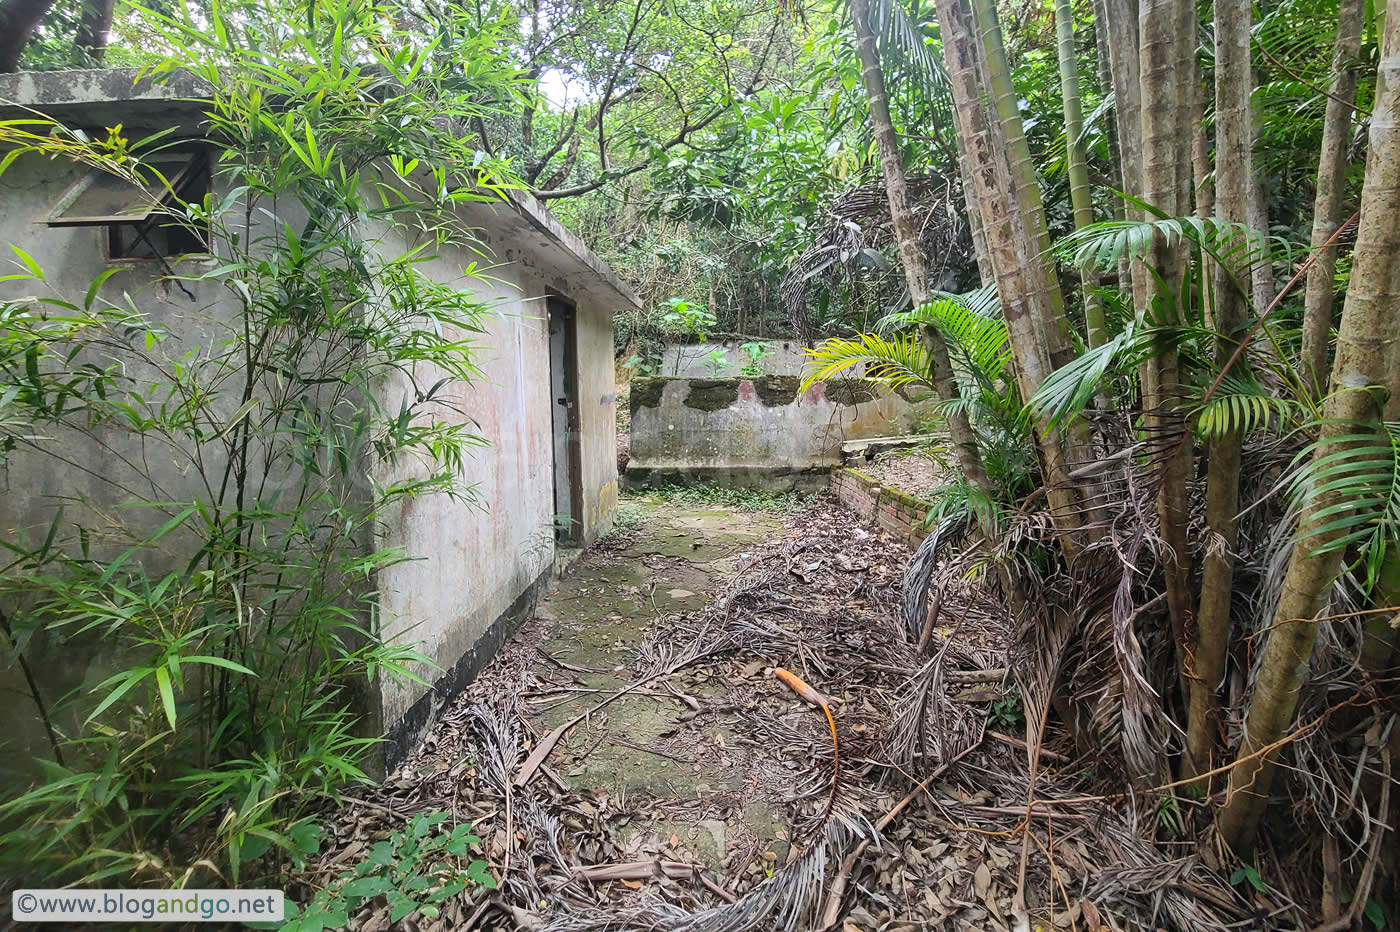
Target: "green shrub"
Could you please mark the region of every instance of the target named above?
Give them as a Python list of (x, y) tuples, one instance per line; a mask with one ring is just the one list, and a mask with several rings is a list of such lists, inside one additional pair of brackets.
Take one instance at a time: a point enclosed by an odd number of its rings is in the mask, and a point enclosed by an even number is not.
[[(470, 243), (451, 211), (462, 200), (498, 198), (508, 179), (453, 131), (518, 78), (489, 31), (465, 24), (454, 52), (471, 66), (464, 72), (396, 31), (380, 9), (350, 0), (224, 6), (201, 28), (146, 11), (149, 28), (174, 56), (152, 70), (194, 72), (214, 89), (207, 119), (220, 195), (189, 203), (171, 195), (169, 220), (209, 236), (211, 255), (167, 269), (167, 286), (212, 299), (171, 319), (199, 322), (176, 333), (162, 324), (154, 295), (104, 288), (111, 269), (76, 297), (52, 288), (37, 260), (15, 248), (21, 279), (40, 297), (0, 304), (0, 454), (22, 468), (85, 470), (117, 509), (83, 499), (56, 508), (43, 540), (5, 539), (0, 581), (5, 660), (20, 669), (51, 742), (39, 780), (0, 797), (0, 873), (30, 883), (242, 884), (306, 853), (315, 811), (347, 784), (366, 780), (365, 761), (375, 742), (361, 716), (375, 681), (428, 669), (425, 656), (386, 637), (374, 589), (375, 574), (409, 557), (371, 544), (393, 508), (425, 494), (471, 499), (465, 454), (483, 442), (451, 401), (476, 375), (471, 340), (488, 310), (460, 288), (438, 285), (419, 270), (440, 246)], [(158, 189), (169, 186), (150, 161), (167, 139), (92, 138), (39, 118), (0, 123), (1, 172), (25, 154), (70, 159)], [(36, 684), (36, 651), (96, 650), (110, 675), (49, 704)]]

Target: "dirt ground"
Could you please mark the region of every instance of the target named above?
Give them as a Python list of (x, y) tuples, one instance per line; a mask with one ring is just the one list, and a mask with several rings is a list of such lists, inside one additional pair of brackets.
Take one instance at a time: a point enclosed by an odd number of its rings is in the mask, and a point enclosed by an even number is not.
[(927, 499), (931, 492), (948, 481), (949, 473), (939, 461), (922, 451), (894, 451), (881, 454), (870, 461), (858, 461), (851, 464), (854, 468), (876, 480), (882, 485), (894, 488), (920, 499)]
[[(1030, 770), (1002, 609), (962, 583), (962, 568), (938, 584), (944, 609), (931, 621), (903, 617), (907, 547), (865, 527), (827, 496), (789, 517), (702, 505), (681, 506), (655, 497), (623, 502), (623, 531), (581, 556), (541, 599), (537, 609), (478, 680), (447, 705), (420, 750), (383, 786), (355, 797), (334, 817), (334, 842), (302, 876), (308, 890), (327, 884), (416, 812), (451, 813), (451, 824), (472, 826), (497, 887), (471, 886), (431, 917), (417, 912), (393, 924), (382, 897), (356, 907), (350, 929), (686, 930), (690, 932), (961, 930), (1280, 928), (1260, 919), (1288, 904), (1245, 902), (1190, 850), (1142, 839), (1141, 813), (1099, 795), (1093, 768), (1073, 759), (1073, 748), (1049, 741)], [(805, 700), (773, 673), (779, 667), (797, 674), (831, 713)]]

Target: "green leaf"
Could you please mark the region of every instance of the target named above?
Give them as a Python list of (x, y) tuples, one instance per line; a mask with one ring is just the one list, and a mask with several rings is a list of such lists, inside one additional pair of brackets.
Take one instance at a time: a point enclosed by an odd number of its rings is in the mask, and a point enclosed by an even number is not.
[(106, 697), (88, 717), (84, 722), (85, 726), (90, 723), (153, 671), (150, 667), (126, 671), (117, 674), (95, 687), (94, 692), (113, 682), (121, 681), (121, 685)]
[(42, 281), (44, 280), (44, 273), (38, 263), (26, 252), (17, 245), (11, 243), (11, 248), (26, 267), (33, 278)]
[(388, 893), (386, 897), (391, 907), (390, 918), (390, 923), (398, 923), (417, 909), (417, 903), (403, 894), (395, 890)]
[(313, 821), (307, 820), (294, 825), (287, 834), (295, 853), (303, 858), (316, 854), (319, 850), (324, 831), (321, 825)]
[(221, 657), (204, 655), (196, 655), (192, 656), (183, 656), (179, 658), (181, 663), (200, 663), (218, 667), (242, 674), (256, 677), (258, 674), (245, 666)]
[(169, 670), (163, 666), (156, 668), (154, 672), (159, 692), (167, 719), (171, 728), (174, 729), (176, 725), (176, 708)]
[(85, 296), (84, 303), (84, 308), (90, 311), (96, 299), (101, 287), (107, 279), (121, 271), (123, 269), (119, 266), (104, 270), (91, 282)]
[(351, 880), (342, 889), (343, 894), (348, 897), (370, 898), (382, 894), (386, 894), (395, 889), (394, 885), (388, 877), (376, 874)]
[(264, 855), (273, 845), (272, 841), (267, 838), (251, 834), (244, 839), (239, 847), (237, 856), (240, 863), (248, 863)]
[(465, 873), (468, 879), (478, 886), (488, 889), (497, 889), (497, 880), (490, 874), (488, 863), (484, 860), (473, 860), (468, 866)]

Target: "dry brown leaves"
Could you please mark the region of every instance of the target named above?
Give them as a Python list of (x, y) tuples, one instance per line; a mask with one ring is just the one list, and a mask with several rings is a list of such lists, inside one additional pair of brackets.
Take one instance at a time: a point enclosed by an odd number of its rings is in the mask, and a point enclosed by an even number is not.
[[(1064, 929), (1209, 928), (1249, 918), (1248, 908), (1186, 851), (1166, 850), (1137, 836), (1133, 810), (1095, 802), (1043, 806), (1027, 817), (1026, 755), (1011, 717), (990, 724), (1002, 737), (983, 736), (994, 704), (1009, 694), (1006, 617), (975, 588), (956, 578), (943, 579), (942, 615), (926, 656), (918, 654), (900, 614), (907, 547), (867, 528), (829, 499), (788, 521), (785, 536), (757, 547), (713, 602), (695, 611), (660, 615), (647, 630), (626, 677), (675, 707), (673, 730), (643, 743), (645, 752), (685, 760), (720, 754), (744, 775), (734, 789), (700, 793), (684, 805), (610, 785), (574, 791), (565, 778), (590, 752), (580, 740), (544, 758), (535, 779), (507, 791), (506, 785), (543, 734), (520, 711), (520, 694), (555, 687), (569, 671), (541, 659), (542, 633), (527, 624), (482, 676), (448, 706), (422, 746), (391, 779), (330, 815), (335, 842), (299, 883), (312, 890), (361, 857), (368, 846), (419, 810), (450, 811), (455, 822), (475, 824), (502, 885), (498, 892), (468, 891), (435, 921), (411, 916), (399, 929), (491, 928), (740, 930), (803, 926), (783, 911), (799, 898), (814, 909), (856, 837), (871, 841), (851, 869), (839, 923), (843, 932), (895, 929)], [(741, 833), (731, 838), (713, 866), (701, 869), (678, 836), (651, 842), (635, 827), (669, 821), (730, 823), (754, 797), (768, 799), (785, 814), (788, 845), (782, 854)], [(846, 828), (813, 871), (803, 858), (831, 833), (818, 823), (832, 777), (830, 736), (823, 719), (764, 672), (777, 665), (793, 670), (831, 699), (842, 747), (838, 816)], [(1093, 778), (1071, 763), (1073, 747), (1046, 745), (1036, 797), (1063, 800), (1086, 795)], [(876, 837), (871, 827), (938, 762), (971, 747), (975, 751), (936, 781)], [(372, 902), (353, 919), (352, 929), (386, 929), (384, 904)], [(1023, 843), (1030, 853), (1021, 880)]]

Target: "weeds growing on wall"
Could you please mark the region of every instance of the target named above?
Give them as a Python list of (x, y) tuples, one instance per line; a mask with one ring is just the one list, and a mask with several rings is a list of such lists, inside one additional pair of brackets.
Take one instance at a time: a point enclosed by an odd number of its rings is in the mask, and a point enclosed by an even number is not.
[[(455, 130), (511, 91), (516, 73), (498, 58), (491, 30), (463, 22), (449, 54), (398, 35), (394, 11), (350, 0), (219, 7), (200, 28), (150, 13), (152, 42), (171, 54), (154, 72), (191, 71), (214, 89), (207, 125), (217, 193), (197, 202), (170, 200), (170, 220), (207, 237), (209, 256), (164, 265), (163, 300), (150, 291), (124, 292), (113, 268), (77, 295), (49, 286), (41, 258), (15, 250), (16, 275), (37, 297), (0, 304), (0, 434), (11, 475), (64, 471), (92, 493), (43, 504), (49, 516), (36, 534), (6, 538), (0, 584), (5, 662), (17, 667), (50, 739), (41, 777), (0, 803), (0, 874), (30, 882), (145, 882), (164, 886), (246, 884), (279, 860), (315, 850), (314, 809), (345, 784), (361, 780), (374, 742), (360, 712), (380, 676), (416, 677), (426, 658), (390, 638), (375, 608), (375, 573), (408, 557), (375, 541), (391, 510), (420, 495), (471, 498), (469, 450), (482, 443), (467, 418), (450, 416), (459, 385), (475, 378), (473, 338), (488, 308), (424, 276), (419, 267), (449, 244), (470, 244), (451, 211), (462, 200), (499, 198), (505, 178)], [(6, 170), (22, 155), (68, 159), (163, 190), (170, 188), (150, 158), (178, 142), (174, 136), (93, 138), (37, 117), (0, 124)], [(95, 652), (101, 672), (64, 697), (46, 694), (32, 660), (42, 654)]]

